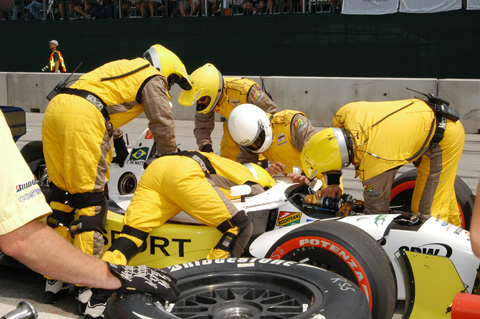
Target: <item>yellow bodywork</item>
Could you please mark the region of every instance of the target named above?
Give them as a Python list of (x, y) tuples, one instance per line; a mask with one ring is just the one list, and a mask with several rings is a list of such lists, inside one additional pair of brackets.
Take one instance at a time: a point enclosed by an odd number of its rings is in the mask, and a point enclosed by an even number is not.
[(401, 251), (401, 252), (409, 277), (406, 281), (407, 295), (404, 317), (412, 319), (451, 319), (451, 314), (449, 309), (456, 294), (465, 290), (464, 284), (461, 280), (450, 258), (407, 251)]
[[(130, 261), (129, 265), (146, 265), (155, 268), (161, 268), (173, 265), (197, 260), (205, 258), (209, 252), (218, 242), (222, 235), (217, 229), (203, 225), (186, 224), (172, 223), (168, 222), (163, 225), (154, 229), (147, 239), (147, 247)], [(111, 245), (113, 240), (120, 234), (123, 227), (123, 215), (110, 211), (109, 210), (104, 235), (105, 244), (104, 246), (105, 252)]]

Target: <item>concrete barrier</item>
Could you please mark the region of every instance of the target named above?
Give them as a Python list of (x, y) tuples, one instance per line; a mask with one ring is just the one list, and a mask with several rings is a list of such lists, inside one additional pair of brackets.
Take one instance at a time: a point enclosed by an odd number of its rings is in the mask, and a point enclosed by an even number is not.
[[(446, 79), (439, 80), (434, 78), (345, 78), (323, 77), (249, 77), (265, 88), (273, 97), (280, 109), (294, 109), (304, 111), (315, 126), (330, 126), (336, 110), (347, 103), (355, 101), (382, 101), (421, 97), (421, 95), (405, 89), (409, 88), (422, 92), (436, 94), (450, 101), (452, 107), (459, 111), (466, 133), (478, 133), (480, 126), (480, 80)], [(0, 103), (6, 105), (19, 106), (30, 112), (44, 112), (48, 104), (46, 96), (60, 81), (67, 78), (69, 74), (35, 73), (0, 73)], [(182, 107), (176, 101), (181, 89), (176, 85), (171, 90), (174, 118), (181, 120), (193, 120), (195, 113), (194, 107)], [(82, 74), (74, 74), (69, 80), (76, 80)], [(218, 113), (217, 120), (221, 120)]]

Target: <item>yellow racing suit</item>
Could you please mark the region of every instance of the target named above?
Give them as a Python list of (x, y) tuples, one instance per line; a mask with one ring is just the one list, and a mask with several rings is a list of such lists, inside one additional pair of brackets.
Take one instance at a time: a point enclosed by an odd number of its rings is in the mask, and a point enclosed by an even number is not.
[[(279, 112), (271, 114), (267, 114), (272, 125), (272, 144), (266, 151), (262, 153), (271, 163), (278, 162), (285, 164), (284, 173), (293, 173), (293, 166), (301, 167), (300, 155), (304, 145), (312, 135), (314, 135), (317, 131), (303, 112), (292, 110), (284, 110)], [(258, 154), (252, 153), (242, 148), (238, 157), (238, 162), (243, 163), (258, 162)], [(319, 176), (323, 183), (326, 187), (326, 184), (323, 176)]]
[(124, 227), (120, 235), (104, 255), (103, 260), (119, 264), (126, 264), (136, 253), (153, 229), (161, 226), (182, 210), (207, 226), (214, 227), (223, 233), (237, 238), (232, 242), (233, 247), (221, 247), (220, 243), (225, 241), (225, 235), (207, 256), (208, 259), (225, 258), (231, 256), (237, 257), (241, 255), (252, 233), (253, 227), (243, 211), (238, 211), (230, 200), (229, 190), (231, 186), (247, 184), (252, 185), (252, 195), (264, 192), (262, 188), (253, 177), (251, 172), (244, 166), (235, 162), (219, 156), (213, 153), (184, 151), (176, 154), (161, 157), (148, 166), (141, 178), (124, 218)]
[(141, 57), (133, 60), (121, 60), (108, 63), (82, 76), (72, 85), (62, 91), (51, 100), (45, 112), (42, 129), (42, 134), (45, 158), (53, 194), (51, 206), (53, 212), (46, 221), (68, 240), (74, 234), (74, 245), (88, 254), (99, 257), (103, 256), (103, 242), (102, 231), (105, 224), (107, 208), (104, 191), (109, 175), (110, 164), (112, 160), (112, 132), (142, 113), (146, 113), (159, 153), (175, 146), (174, 124), (168, 99), (166, 80), (162, 74)]
[(215, 112), (221, 114), (226, 120), (223, 124), (223, 136), (221, 142), (221, 148), (220, 152), (221, 156), (228, 158), (235, 161), (239, 152), (239, 147), (230, 135), (228, 129), (228, 119), (231, 112), (236, 106), (247, 103), (254, 104), (266, 112), (271, 113), (277, 112), (278, 109), (276, 105), (265, 92), (264, 93), (255, 81), (246, 78), (234, 77), (224, 77), (225, 84), (222, 96), (212, 112), (205, 114), (196, 113), (195, 118), (195, 124), (194, 133), (199, 149), (208, 144), (212, 145), (211, 134), (215, 126)]
[(438, 123), (435, 113), (424, 101), (417, 99), (381, 102), (356, 102), (348, 104), (339, 109), (334, 118), (333, 126), (346, 129), (350, 134), (353, 140), (354, 156), (353, 163), (356, 170), (356, 176), (360, 176), (364, 189), (364, 197), (366, 210), (370, 213), (383, 213), (388, 211), (391, 187), (392, 182), (399, 167), (408, 163), (421, 161), (417, 168), (417, 179), (412, 200), (412, 213), (421, 213), (423, 218), (440, 215), (441, 220), (460, 226), (459, 213), (455, 193), (454, 182), (459, 161), (463, 149), (465, 134), (462, 124), (458, 121), (446, 120), (445, 131), (442, 139), (436, 143), (431, 143)]

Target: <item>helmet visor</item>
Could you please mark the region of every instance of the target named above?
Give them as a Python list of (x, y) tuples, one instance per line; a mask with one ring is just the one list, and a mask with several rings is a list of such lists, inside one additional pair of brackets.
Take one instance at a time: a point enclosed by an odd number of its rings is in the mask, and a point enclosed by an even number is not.
[(207, 98), (207, 96), (201, 96), (197, 101), (196, 112), (200, 112), (205, 110), (206, 108), (210, 106), (211, 103), (204, 103)]
[(261, 149), (261, 148), (265, 142), (266, 138), (266, 131), (264, 126), (262, 122), (258, 120), (258, 126), (257, 135), (253, 142), (248, 145), (244, 146), (243, 147), (249, 151), (254, 153)]

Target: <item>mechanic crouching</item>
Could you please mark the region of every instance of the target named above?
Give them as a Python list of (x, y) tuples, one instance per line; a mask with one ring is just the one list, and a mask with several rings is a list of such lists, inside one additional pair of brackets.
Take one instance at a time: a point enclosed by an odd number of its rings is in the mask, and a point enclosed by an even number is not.
[[(244, 211), (239, 211), (230, 201), (230, 187), (247, 184), (251, 186), (251, 195), (262, 193), (273, 181), (270, 175), (261, 182), (255, 178), (252, 172), (245, 166), (210, 152), (183, 151), (171, 155), (163, 156), (153, 161), (147, 168), (141, 178), (124, 218), (124, 226), (122, 232), (109, 249), (104, 255), (103, 260), (124, 265), (139, 252), (142, 245), (153, 229), (161, 226), (178, 213), (183, 210), (197, 220), (208, 226), (217, 228), (223, 235), (216, 246), (212, 248), (206, 258), (213, 259), (232, 257), (239, 257), (243, 252), (252, 234), (253, 226)], [(258, 166), (254, 165), (256, 169), (266, 172)]]
[(389, 212), (391, 187), (399, 167), (408, 163), (414, 163), (417, 168), (417, 177), (411, 204), (412, 212), (424, 221), (432, 215), (457, 226), (461, 225), (454, 186), (457, 168), (463, 149), (465, 137), (464, 128), (453, 110), (449, 109), (445, 102), (435, 97), (426, 101), (415, 99), (381, 102), (356, 102), (348, 104), (339, 109), (335, 115), (332, 128), (325, 129), (312, 136), (305, 145), (301, 154), (302, 168), (309, 179), (326, 172), (328, 184), (321, 196), (340, 197), (343, 191), (338, 187), (342, 168), (353, 164), (364, 188), (365, 213), (374, 214), (384, 214)]
[[(181, 60), (171, 51), (160, 45), (154, 45), (145, 52), (143, 58), (111, 62), (83, 75), (69, 87), (58, 87), (49, 94), (50, 101), (44, 116), (42, 130), (43, 146), (52, 192), (52, 214), (48, 216), (47, 223), (66, 239), (73, 240), (74, 245), (85, 253), (101, 258), (103, 254), (103, 238), (102, 233), (105, 226), (107, 211), (107, 203), (104, 192), (109, 176), (110, 165), (112, 161), (112, 143), (115, 148), (117, 156), (113, 160), (122, 166), (128, 154), (123, 137), (114, 134), (121, 127), (144, 112), (147, 118), (159, 153), (176, 151), (176, 143), (173, 118), (169, 101), (171, 97), (168, 91), (175, 82), (187, 90), (191, 87), (186, 70)], [(68, 292), (69, 287), (57, 280), (47, 280), (45, 291), (45, 303), (54, 303)], [(78, 296), (81, 310), (85, 307), (89, 296), (83, 294), (88, 290), (80, 289)]]

